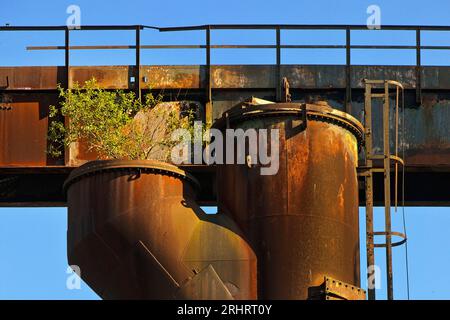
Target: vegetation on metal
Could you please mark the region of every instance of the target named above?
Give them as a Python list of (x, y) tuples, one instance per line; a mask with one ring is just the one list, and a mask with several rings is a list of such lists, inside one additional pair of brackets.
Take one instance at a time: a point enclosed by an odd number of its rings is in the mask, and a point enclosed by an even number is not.
[[(122, 90), (108, 91), (100, 88), (95, 79), (91, 79), (82, 86), (76, 84), (70, 89), (65, 89), (58, 87), (61, 102), (59, 107), (50, 106), (50, 122), (48, 136), (49, 144), (48, 153), (54, 157), (61, 156), (63, 148), (77, 142), (82, 142), (86, 144), (88, 150), (96, 153), (99, 159), (121, 159), (138, 160), (151, 159), (163, 161), (169, 161), (171, 148), (180, 142), (172, 138), (172, 133), (178, 129), (185, 129), (192, 131), (195, 118), (194, 110), (179, 108), (172, 108), (162, 103), (162, 96), (149, 93), (143, 97), (142, 101), (136, 97), (135, 92), (126, 92)], [(64, 116), (68, 121), (64, 124)]]

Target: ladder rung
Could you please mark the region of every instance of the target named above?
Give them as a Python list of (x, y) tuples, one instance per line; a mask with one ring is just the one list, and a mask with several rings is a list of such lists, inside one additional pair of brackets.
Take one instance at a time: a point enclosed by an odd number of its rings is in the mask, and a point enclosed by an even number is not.
[(383, 93), (372, 93), (369, 95), (373, 98), (384, 98), (386, 95)]

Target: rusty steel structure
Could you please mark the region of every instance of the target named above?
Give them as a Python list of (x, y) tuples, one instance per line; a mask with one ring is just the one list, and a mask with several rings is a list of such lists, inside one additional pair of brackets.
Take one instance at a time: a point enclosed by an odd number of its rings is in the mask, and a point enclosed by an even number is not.
[(359, 248), (358, 187), (357, 177), (358, 147), (362, 142), (363, 126), (350, 115), (333, 109), (324, 103), (319, 105), (286, 103), (260, 105), (242, 104), (229, 110), (216, 124), (218, 128), (245, 129), (249, 128), (279, 130), (279, 171), (274, 175), (260, 175), (261, 164), (237, 164), (238, 150), (234, 154), (236, 164), (218, 165), (218, 212), (232, 217), (245, 233), (255, 251), (258, 259), (258, 297), (264, 299), (308, 299), (308, 288), (321, 285), (325, 275), (360, 287)]
[[(49, 158), (46, 153), (49, 105), (58, 105), (57, 83), (70, 88), (74, 82), (82, 82), (94, 76), (102, 88), (133, 90), (139, 93), (149, 86), (157, 92), (163, 92), (167, 101), (182, 96), (205, 104), (205, 119), (212, 121), (237, 103), (252, 95), (274, 101), (312, 102), (326, 99), (334, 109), (348, 112), (360, 120), (364, 107), (364, 79), (395, 79), (403, 84), (405, 96), (405, 161), (409, 164), (405, 169), (406, 180), (410, 182), (405, 191), (405, 205), (429, 205), (444, 206), (449, 204), (447, 181), (450, 177), (450, 130), (446, 124), (448, 116), (446, 111), (450, 101), (450, 68), (446, 66), (425, 66), (422, 62), (422, 52), (448, 50), (448, 46), (433, 46), (421, 44), (428, 33), (450, 31), (448, 26), (383, 26), (383, 30), (414, 33), (415, 45), (360, 45), (352, 43), (351, 36), (356, 32), (368, 32), (365, 26), (339, 25), (213, 25), (186, 27), (160, 28), (140, 25), (118, 26), (82, 26), (80, 30), (71, 30), (64, 26), (1, 26), (0, 32), (47, 32), (64, 33), (64, 45), (52, 47), (29, 47), (30, 50), (64, 50), (64, 62), (62, 66), (30, 67), (0, 67), (0, 195), (0, 206), (62, 206), (67, 202), (60, 190), (64, 181), (73, 168), (95, 158), (82, 150), (67, 150), (61, 159)], [(137, 64), (121, 66), (73, 66), (70, 59), (72, 51), (85, 49), (135, 49)], [(154, 66), (141, 64), (143, 51), (162, 49), (202, 49), (205, 54), (205, 65)], [(215, 65), (210, 62), (216, 49), (273, 49), (276, 57), (274, 65)], [(411, 66), (364, 66), (352, 64), (352, 52), (371, 49), (415, 51), (416, 63)], [(294, 49), (324, 49), (346, 50), (346, 59), (342, 65), (288, 65), (283, 63), (283, 52)], [(73, 46), (69, 35), (86, 30), (127, 30), (136, 36), (136, 43), (119, 46)], [(240, 45), (216, 44), (210, 40), (215, 30), (273, 30), (276, 36), (274, 45)], [(284, 44), (283, 35), (286, 30), (334, 30), (345, 35), (345, 44), (332, 45)], [(193, 30), (205, 33), (205, 43), (198, 45), (147, 45), (140, 40), (146, 29), (161, 32), (178, 32)], [(184, 166), (205, 186), (198, 197), (201, 204), (216, 204), (215, 168), (203, 166)], [(381, 183), (374, 183), (374, 206), (383, 204), (384, 191)], [(384, 178), (380, 172), (374, 172), (374, 182), (382, 182)], [(374, 147), (379, 147), (383, 137), (374, 135)], [(360, 189), (360, 204), (365, 205), (365, 192)], [(289, 88), (285, 87), (284, 77), (288, 80)], [(37, 188), (45, 182), (46, 188)], [(425, 189), (419, 186), (426, 185), (430, 186)]]
[[(404, 205), (449, 206), (450, 168), (450, 66), (423, 66), (422, 52), (450, 49), (450, 45), (422, 45), (426, 33), (450, 31), (449, 26), (383, 26), (383, 30), (414, 33), (413, 45), (361, 45), (352, 43), (352, 33), (367, 31), (366, 25), (211, 25), (165, 28), (137, 25), (125, 26), (83, 26), (78, 31), (62, 26), (0, 26), (0, 32), (28, 32), (51, 31), (64, 33), (64, 46), (27, 46), (30, 54), (37, 50), (64, 50), (64, 62), (61, 66), (0, 67), (0, 206), (69, 206), (68, 262), (81, 266), (83, 279), (102, 297), (112, 299), (126, 298), (193, 299), (363, 299), (366, 293), (360, 288), (359, 263), (358, 206), (366, 206), (368, 267), (374, 264), (374, 247), (386, 248), (389, 299), (393, 297), (391, 247), (405, 243), (407, 235), (390, 230), (390, 205), (397, 202), (399, 192)], [(149, 91), (162, 94), (167, 102), (182, 99), (197, 101), (204, 106), (203, 119), (219, 128), (253, 128), (280, 129), (280, 170), (276, 176), (261, 176), (252, 162), (241, 165), (184, 165), (177, 167), (150, 161), (138, 162), (117, 161), (93, 162), (95, 154), (89, 153), (82, 142), (66, 149), (60, 158), (52, 158), (46, 153), (50, 105), (59, 105), (57, 85), (68, 88), (96, 77), (101, 89), (134, 91), (138, 97)], [(75, 66), (70, 63), (72, 50), (130, 49), (135, 51), (135, 64), (114, 66)], [(211, 62), (216, 49), (272, 49), (275, 65), (216, 65)], [(415, 64), (402, 66), (356, 65), (352, 63), (352, 51), (372, 49), (414, 51)], [(331, 49), (345, 51), (345, 61), (339, 65), (283, 65), (283, 52), (293, 49)], [(142, 65), (143, 50), (202, 49), (205, 65)], [(71, 45), (70, 35), (86, 30), (128, 30), (136, 36), (134, 43), (122, 45)], [(271, 30), (274, 34), (274, 44), (254, 45), (216, 44), (212, 39), (216, 30)], [(142, 42), (142, 33), (149, 29), (164, 32), (198, 31), (204, 33), (204, 45), (148, 45)], [(285, 44), (282, 35), (289, 30), (334, 30), (343, 34), (346, 43), (329, 45)], [(373, 206), (385, 206), (385, 231), (373, 231)], [(402, 140), (398, 139), (398, 109), (400, 88), (404, 104), (402, 111)], [(206, 216), (198, 205), (218, 205), (219, 215)], [(261, 105), (241, 102), (251, 96), (278, 102)], [(398, 178), (398, 165), (403, 165), (402, 184)], [(385, 243), (374, 243), (374, 236), (384, 236)], [(375, 299), (374, 289), (369, 288), (368, 298)], [(389, 85), (400, 85), (394, 95)], [(398, 242), (391, 241), (394, 235), (405, 239)], [(377, 85), (384, 91), (375, 93)]]
[(68, 264), (80, 266), (81, 276), (97, 294), (106, 299), (256, 299), (256, 256), (232, 220), (223, 215), (209, 216), (204, 213), (195, 201), (195, 194), (199, 187), (198, 182), (193, 177), (172, 165), (154, 161), (123, 161), (113, 160), (90, 162), (73, 171), (64, 186), (68, 195)]
[(335, 279), (325, 276), (323, 282), (320, 286), (312, 287), (308, 290), (309, 300), (365, 300), (365, 291), (360, 288), (351, 285)]

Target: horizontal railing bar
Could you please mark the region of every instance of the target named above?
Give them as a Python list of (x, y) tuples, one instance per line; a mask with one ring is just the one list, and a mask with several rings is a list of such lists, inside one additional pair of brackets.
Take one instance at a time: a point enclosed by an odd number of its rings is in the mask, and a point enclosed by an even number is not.
[[(140, 49), (206, 49), (207, 45), (141, 45)], [(70, 46), (69, 50), (82, 50), (113, 49), (136, 49), (136, 46), (132, 45), (100, 45), (96, 46)], [(276, 49), (277, 45), (211, 45), (210, 48), (214, 49)], [(415, 46), (395, 45), (351, 45), (349, 49), (401, 49), (414, 50), (418, 48)], [(280, 45), (280, 49), (345, 49), (346, 45)], [(26, 50), (64, 50), (66, 46), (27, 46)], [(450, 50), (450, 46), (421, 46), (420, 49), (425, 50)]]
[[(247, 24), (242, 25), (236, 24), (227, 24), (225, 25), (203, 25), (195, 26), (173, 27), (160, 27), (158, 30), (162, 32), (175, 31), (203, 30), (208, 28), (220, 30), (247, 29), (261, 30), (281, 29), (290, 30), (294, 29), (313, 30), (320, 30), (324, 29), (329, 30), (366, 30), (370, 31), (367, 25), (296, 25), (252, 24), (251, 25)], [(440, 31), (450, 31), (450, 26), (426, 26), (404, 25), (405, 26), (397, 25), (380, 25), (381, 30), (422, 30), (433, 31), (431, 30)]]
[(75, 27), (61, 26), (0, 26), (0, 31), (57, 31), (64, 30), (68, 29), (72, 31), (91, 30), (136, 30), (136, 28), (143, 29), (154, 29), (159, 30), (159, 28), (155, 27), (139, 25), (82, 25), (76, 28)]
[[(140, 48), (143, 49), (205, 49), (208, 47), (205, 45), (141, 45)], [(74, 50), (80, 50), (103, 49), (136, 49), (136, 46), (132, 45), (101, 45), (99, 46), (70, 46), (69, 49)], [(272, 45), (211, 45), (210, 48), (276, 48), (276, 46)], [(63, 46), (28, 46), (26, 50), (62, 50), (66, 48)]]
[[(125, 45), (106, 45), (104, 46), (69, 46), (70, 51), (71, 50), (87, 50), (106, 49), (135, 49), (135, 46)], [(26, 49), (31, 51), (36, 50), (64, 50), (66, 46), (27, 46)]]
[(450, 49), (450, 46), (421, 46), (420, 48), (423, 50), (446, 50)]
[[(273, 30), (280, 29), (291, 30), (295, 29), (302, 30), (364, 30), (371, 31), (367, 25), (295, 25), (283, 24), (279, 25), (273, 24), (221, 24), (217, 25), (206, 25), (192, 26), (170, 27), (159, 27), (143, 25), (81, 25), (78, 29), (73, 29), (67, 26), (0, 26), (0, 31), (36, 31), (63, 30), (70, 29), (75, 31), (80, 30), (135, 30), (136, 28), (145, 29), (154, 29), (162, 32), (177, 31), (202, 30), (206, 30), (207, 28), (219, 30), (254, 29)], [(450, 26), (434, 26), (430, 25), (426, 26), (410, 25), (381, 25), (379, 30), (413, 30), (436, 31), (450, 31)]]

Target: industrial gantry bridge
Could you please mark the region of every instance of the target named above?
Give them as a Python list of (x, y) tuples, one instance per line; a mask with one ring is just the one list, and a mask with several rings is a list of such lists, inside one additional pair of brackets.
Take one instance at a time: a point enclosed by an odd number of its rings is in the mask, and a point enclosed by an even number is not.
[[(381, 205), (390, 206), (390, 201), (397, 201), (400, 192), (406, 206), (446, 206), (450, 204), (450, 128), (450, 66), (422, 66), (422, 53), (431, 50), (450, 50), (448, 45), (422, 45), (424, 33), (450, 31), (450, 26), (382, 26), (382, 29), (415, 34), (415, 45), (352, 45), (352, 32), (366, 30), (368, 26), (348, 25), (213, 25), (161, 28), (139, 25), (125, 26), (82, 26), (78, 29), (71, 29), (65, 26), (14, 26), (0, 27), (0, 32), (22, 31), (27, 32), (51, 31), (65, 33), (65, 43), (60, 46), (30, 46), (27, 50), (64, 50), (65, 64), (61, 66), (0, 67), (0, 206), (66, 206), (66, 197), (62, 190), (64, 182), (75, 168), (95, 158), (81, 142), (67, 148), (60, 158), (52, 158), (47, 153), (47, 135), (49, 127), (49, 106), (59, 103), (58, 84), (65, 88), (71, 88), (75, 82), (82, 83), (94, 77), (102, 88), (135, 91), (139, 96), (150, 90), (163, 94), (165, 100), (179, 99), (199, 101), (205, 105), (203, 117), (208, 123), (219, 119), (224, 112), (251, 96), (277, 102), (312, 103), (325, 100), (332, 108), (348, 113), (365, 125), (364, 137), (370, 136), (369, 151), (359, 153), (359, 205)], [(136, 52), (135, 64), (111, 66), (71, 66), (70, 56), (71, 50), (91, 50), (130, 49)], [(210, 62), (215, 49), (272, 49), (275, 54), (275, 65), (215, 65)], [(204, 51), (206, 64), (202, 65), (141, 65), (142, 50), (154, 51), (160, 49), (200, 49)], [(290, 65), (282, 63), (282, 51), (291, 49), (336, 49), (345, 51), (345, 63), (338, 65)], [(351, 52), (370, 49), (414, 51), (416, 58), (415, 65), (353, 65)], [(135, 44), (71, 46), (70, 34), (86, 30), (126, 30), (135, 33)], [(273, 45), (250, 45), (212, 44), (211, 35), (215, 30), (272, 30), (275, 35)], [(148, 45), (141, 42), (141, 33), (148, 28), (166, 32), (179, 32), (193, 30), (204, 32), (206, 43), (199, 45)], [(345, 44), (328, 45), (284, 44), (282, 35), (284, 30), (336, 30), (345, 34)], [(202, 184), (197, 203), (204, 205), (217, 205), (217, 166), (197, 165), (186, 165), (182, 167)], [(401, 112), (403, 121), (399, 130), (396, 115), (399, 103), (399, 87), (404, 108)], [(390, 172), (399, 164), (404, 165), (404, 179), (398, 180), (398, 175)], [(394, 145), (403, 150), (401, 156), (389, 154)], [(390, 236), (395, 235), (390, 229), (383, 232), (390, 238), (385, 250), (391, 250)], [(382, 157), (372, 158), (372, 151), (384, 153)], [(373, 123), (367, 124), (368, 104)], [(371, 92), (382, 83), (383, 92)], [(389, 91), (389, 84), (397, 87), (396, 94)], [(367, 172), (370, 172), (369, 194), (367, 190)], [(386, 192), (386, 184), (394, 186), (393, 191)], [(363, 171), (378, 166), (385, 169)], [(389, 131), (396, 140), (389, 140)], [(391, 167), (391, 160), (398, 164)], [(365, 201), (373, 196), (369, 203)]]

